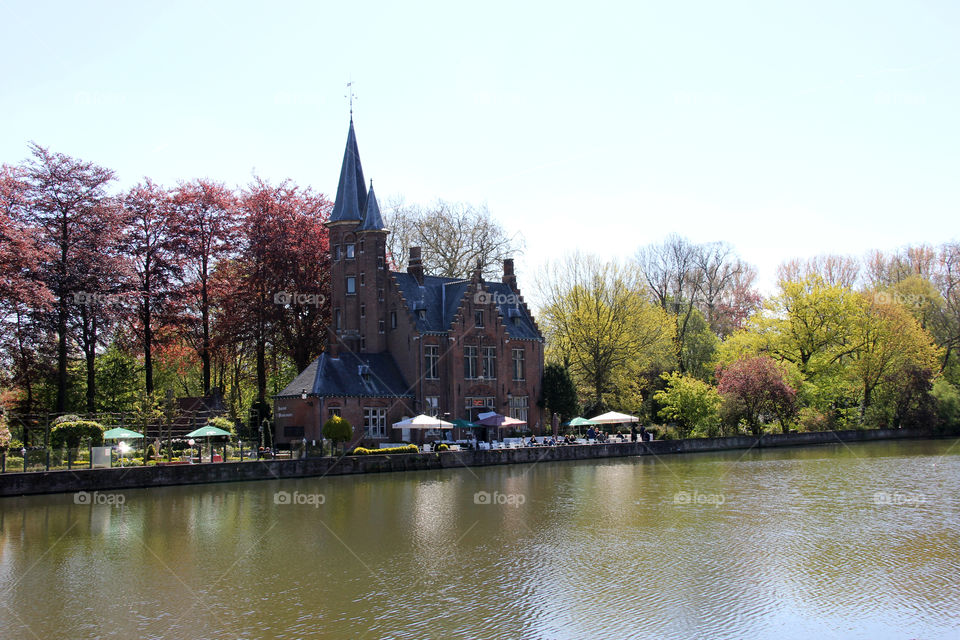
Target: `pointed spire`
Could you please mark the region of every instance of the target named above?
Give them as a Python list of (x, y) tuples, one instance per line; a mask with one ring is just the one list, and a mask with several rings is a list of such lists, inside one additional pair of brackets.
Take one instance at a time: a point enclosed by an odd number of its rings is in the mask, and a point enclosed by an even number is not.
[(367, 194), (355, 134), (353, 120), (351, 116), (347, 141), (342, 164), (340, 178), (333, 212), (330, 217), (330, 222), (347, 221), (360, 221), (366, 209)]
[(374, 193), (372, 179), (370, 183), (370, 188), (367, 195), (367, 205), (365, 210), (363, 223), (358, 227), (357, 231), (380, 231), (384, 230), (384, 226), (381, 215), (379, 206)]

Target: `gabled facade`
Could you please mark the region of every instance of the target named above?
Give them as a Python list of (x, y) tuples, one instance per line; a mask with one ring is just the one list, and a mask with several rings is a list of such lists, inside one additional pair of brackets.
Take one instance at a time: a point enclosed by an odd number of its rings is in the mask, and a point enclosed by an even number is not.
[(491, 411), (523, 419), (537, 433), (544, 431), (537, 403), (543, 371), (543, 338), (517, 287), (512, 259), (505, 260), (502, 282), (484, 282), (478, 269), (469, 280), (435, 277), (424, 273), (420, 248), (411, 248), (407, 272), (391, 272), (386, 264), (386, 230), (372, 185), (366, 189), (353, 123), (351, 119), (334, 209), (328, 222), (331, 256), (331, 317), (326, 351), (276, 396), (276, 443), (321, 440), (322, 424), (332, 415), (342, 415), (354, 428), (354, 443), (420, 441), (424, 434), (393, 429), (391, 424), (423, 412), (448, 419), (475, 419), (478, 413)]

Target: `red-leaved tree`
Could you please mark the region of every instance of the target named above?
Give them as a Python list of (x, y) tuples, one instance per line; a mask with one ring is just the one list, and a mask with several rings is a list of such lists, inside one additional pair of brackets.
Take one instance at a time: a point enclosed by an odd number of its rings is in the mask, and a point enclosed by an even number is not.
[(759, 436), (762, 432), (764, 417), (777, 418), (784, 429), (795, 408), (796, 390), (787, 382), (785, 370), (769, 356), (759, 356), (740, 359), (717, 371), (719, 381), (718, 390), (724, 400), (724, 409), (726, 414), (735, 418), (745, 420), (753, 434)]

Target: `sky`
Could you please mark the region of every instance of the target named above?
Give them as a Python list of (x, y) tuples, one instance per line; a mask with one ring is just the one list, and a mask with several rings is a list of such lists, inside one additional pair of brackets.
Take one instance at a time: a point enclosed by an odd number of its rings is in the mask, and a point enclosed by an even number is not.
[(523, 237), (525, 251), (516, 258), (521, 289), (534, 294), (535, 274), (545, 263), (576, 250), (626, 260), (641, 247), (675, 232), (696, 242), (725, 241), (759, 270), (761, 288), (770, 291), (780, 261), (828, 253), (857, 254), (923, 242), (936, 244), (960, 238), (960, 3), (952, 2), (495, 2), (132, 2), (0, 2), (0, 162), (15, 164), (27, 158), (29, 141), (115, 169), (122, 189), (148, 177), (165, 185), (202, 176), (240, 186), (256, 175), (310, 186), (334, 199), (349, 119), (346, 84), (353, 81), (355, 123), (362, 164), (380, 199), (427, 203), (440, 199), (484, 204), (506, 229)]

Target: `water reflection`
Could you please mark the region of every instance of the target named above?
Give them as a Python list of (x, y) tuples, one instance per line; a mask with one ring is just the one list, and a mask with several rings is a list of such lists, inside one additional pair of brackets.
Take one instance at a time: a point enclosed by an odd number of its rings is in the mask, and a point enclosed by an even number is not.
[(955, 637), (960, 624), (960, 447), (949, 441), (924, 441), (549, 464), (123, 491), (123, 502), (77, 504), (74, 495), (0, 500), (0, 637), (289, 638), (303, 637), (432, 638), (656, 638)]

